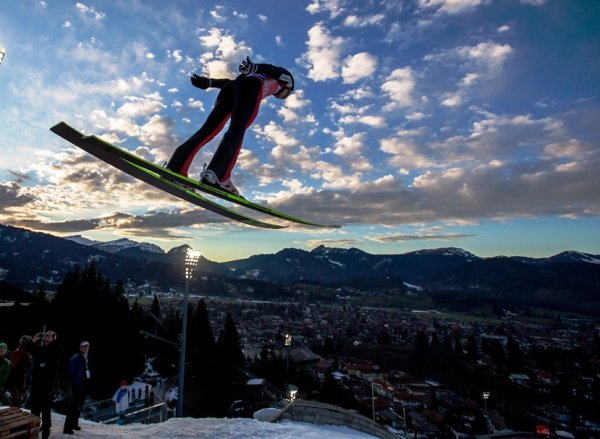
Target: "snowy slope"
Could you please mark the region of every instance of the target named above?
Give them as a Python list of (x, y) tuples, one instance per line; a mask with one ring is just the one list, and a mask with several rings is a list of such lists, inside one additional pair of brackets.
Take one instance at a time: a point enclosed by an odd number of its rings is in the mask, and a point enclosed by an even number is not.
[(61, 433), (64, 423), (64, 415), (53, 413), (52, 422), (53, 426), (50, 437), (54, 439), (82, 438), (89, 439), (183, 439), (275, 439), (321, 439), (325, 437), (329, 439), (373, 439), (373, 436), (345, 427), (319, 425), (287, 421), (276, 423), (262, 422), (254, 419), (190, 418), (173, 418), (163, 423), (147, 425), (137, 424), (121, 426), (100, 424), (83, 420), (79, 421), (82, 429), (73, 435), (65, 435)]

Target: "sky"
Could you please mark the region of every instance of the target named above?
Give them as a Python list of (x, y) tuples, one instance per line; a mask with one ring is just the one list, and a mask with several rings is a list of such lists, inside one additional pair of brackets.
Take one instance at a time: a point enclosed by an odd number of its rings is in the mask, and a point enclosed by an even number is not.
[[(103, 241), (124, 238), (156, 244), (166, 250), (187, 243), (213, 261), (229, 261), (292, 247), (310, 250), (320, 245), (344, 248), (355, 247), (374, 254), (397, 254), (425, 248), (460, 247), (482, 257), (501, 255), (548, 256), (567, 250), (600, 254), (600, 2), (593, 0), (283, 0), (274, 1), (114, 0), (109, 1), (3, 0), (0, 18), (0, 47), (7, 52), (0, 66), (0, 223), (63, 236), (76, 235)], [(309, 220), (343, 225), (341, 229), (320, 229), (292, 225), (284, 230), (264, 230), (231, 222), (135, 180), (82, 152), (48, 130), (61, 120), (88, 134), (93, 134), (156, 163), (165, 163), (175, 148), (198, 129), (211, 108), (218, 91), (193, 88), (190, 74), (234, 78), (244, 57), (288, 68), (295, 77), (296, 92), (287, 100), (263, 99), (258, 117), (248, 130), (232, 180), (246, 198)], [(196, 178), (218, 143), (219, 135), (196, 155), (189, 175)], [(242, 212), (275, 222), (254, 212)]]
[(61, 434), (65, 416), (53, 412), (51, 438), (62, 439), (81, 437), (88, 439), (145, 439), (149, 438), (160, 439), (249, 439), (261, 438), (268, 439), (322, 439), (324, 436), (331, 439), (373, 439), (374, 436), (341, 426), (319, 425), (299, 422), (285, 421), (277, 423), (263, 422), (253, 419), (199, 418), (172, 418), (162, 423), (145, 425), (141, 424), (134, 424), (121, 426), (100, 424), (85, 420), (79, 420), (82, 430), (74, 435)]

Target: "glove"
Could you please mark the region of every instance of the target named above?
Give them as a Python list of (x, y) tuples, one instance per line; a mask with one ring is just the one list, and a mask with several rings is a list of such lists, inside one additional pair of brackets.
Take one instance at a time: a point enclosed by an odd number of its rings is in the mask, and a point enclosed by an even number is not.
[(245, 74), (255, 73), (258, 67), (256, 63), (255, 65), (250, 59), (248, 55), (245, 60), (240, 64), (238, 69), (240, 73)]
[(211, 85), (211, 81), (210, 79), (206, 77), (202, 77), (195, 74), (191, 77), (192, 86), (193, 85), (201, 89), (206, 90)]

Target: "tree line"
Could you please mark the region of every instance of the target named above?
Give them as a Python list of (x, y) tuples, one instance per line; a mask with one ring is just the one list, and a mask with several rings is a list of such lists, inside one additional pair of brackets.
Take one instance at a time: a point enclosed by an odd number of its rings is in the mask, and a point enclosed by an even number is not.
[[(163, 311), (157, 297), (148, 310), (139, 305), (137, 300), (131, 303), (127, 299), (123, 282), (112, 284), (92, 262), (83, 268), (77, 266), (67, 273), (52, 298), (40, 288), (29, 296), (28, 303), (17, 301), (14, 305), (0, 308), (0, 339), (8, 344), (10, 352), (15, 349), (21, 335), (31, 335), (46, 330), (54, 330), (63, 349), (56, 389), (60, 395), (68, 359), (78, 351), (79, 343), (83, 340), (90, 341), (90, 352), (97, 372), (89, 394), (96, 399), (110, 398), (122, 379), (129, 381), (143, 372), (145, 363), (150, 358), (155, 358), (154, 367), (164, 377), (175, 376), (179, 363), (179, 345), (181, 333), (181, 309), (169, 308)], [(188, 305), (188, 330), (186, 358), (186, 385), (184, 412), (190, 416), (224, 416), (244, 381), (238, 370), (244, 361), (239, 335), (233, 317), (228, 313), (216, 338), (213, 333), (207, 308), (203, 299), (194, 306)]]

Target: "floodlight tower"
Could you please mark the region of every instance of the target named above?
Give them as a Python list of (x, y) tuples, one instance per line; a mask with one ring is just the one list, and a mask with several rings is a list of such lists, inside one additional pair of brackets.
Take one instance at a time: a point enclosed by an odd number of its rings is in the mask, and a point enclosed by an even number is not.
[(201, 253), (199, 251), (195, 251), (190, 248), (186, 251), (185, 262), (185, 285), (184, 298), (182, 306), (182, 327), (180, 351), (180, 358), (178, 384), (177, 409), (177, 417), (183, 417), (184, 384), (186, 350), (187, 328), (187, 312), (189, 289), (189, 282), (192, 277), (193, 270), (197, 267)]

